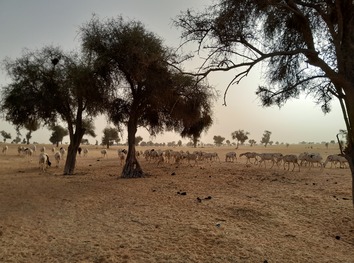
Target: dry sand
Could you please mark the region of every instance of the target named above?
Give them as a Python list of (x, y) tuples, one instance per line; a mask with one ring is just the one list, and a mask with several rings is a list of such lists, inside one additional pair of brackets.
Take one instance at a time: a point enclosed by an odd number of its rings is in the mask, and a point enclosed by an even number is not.
[[(234, 163), (224, 163), (225, 153), (235, 148), (230, 147), (208, 148), (198, 148), (205, 151), (219, 153), (221, 163), (203, 163), (196, 166), (163, 164), (159, 167), (140, 158), (140, 162), (148, 177), (139, 179), (118, 179), (122, 168), (118, 162), (116, 147), (111, 147), (105, 160), (100, 155), (100, 149), (90, 145), (88, 157), (77, 157), (76, 176), (62, 176), (63, 161), (60, 168), (50, 167), (47, 172), (41, 172), (38, 167), (38, 154), (29, 158), (18, 156), (16, 145), (9, 145), (8, 154), (0, 156), (0, 262), (182, 262), (249, 262), (253, 263), (298, 262), (338, 262), (354, 263), (354, 217), (351, 193), (351, 177), (349, 169), (311, 168), (301, 168), (300, 172), (285, 171), (281, 168), (267, 169), (245, 164), (247, 160), (240, 158)], [(297, 154), (303, 151), (319, 152), (324, 156), (339, 152), (333, 144), (329, 150), (322, 144), (309, 149), (301, 145), (253, 147), (242, 146), (237, 151), (237, 155), (247, 151), (293, 153)]]

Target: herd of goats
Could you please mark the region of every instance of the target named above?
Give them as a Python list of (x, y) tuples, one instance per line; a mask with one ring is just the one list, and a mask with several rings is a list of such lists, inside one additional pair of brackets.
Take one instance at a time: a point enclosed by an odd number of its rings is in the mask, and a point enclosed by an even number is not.
[[(298, 155), (292, 154), (284, 155), (280, 153), (266, 153), (246, 152), (239, 154), (239, 158), (246, 157), (246, 166), (251, 164), (266, 168), (267, 164), (271, 164), (270, 169), (275, 165), (279, 167), (283, 166), (284, 170), (290, 170), (290, 166), (292, 165), (292, 172), (297, 166), (299, 172), (301, 166), (307, 167), (309, 169), (316, 166), (324, 169), (329, 162), (331, 164), (331, 168), (339, 166), (341, 168), (348, 168), (348, 160), (343, 156), (338, 154), (330, 155), (323, 162), (324, 158), (318, 153), (312, 153), (304, 152)], [(189, 165), (197, 165), (202, 162), (221, 162), (218, 153), (214, 152), (195, 151), (191, 153), (187, 151), (161, 150), (150, 149), (143, 151), (137, 151), (136, 154), (139, 159), (141, 155), (147, 162), (155, 162), (158, 166), (163, 163), (178, 164), (185, 163)], [(40, 148), (39, 161), (39, 168), (44, 172), (51, 164), (48, 153), (46, 153), (46, 149), (44, 146)], [(57, 149), (53, 146), (52, 150), (57, 167), (59, 167), (60, 162), (66, 154), (66, 151), (64, 147)], [(36, 150), (36, 145), (29, 146), (31, 147), (18, 146), (18, 155), (32, 156)], [(123, 165), (126, 159), (127, 153), (127, 149), (117, 149), (118, 159), (121, 166)], [(234, 151), (226, 153), (224, 161), (227, 162), (237, 162), (237, 155)], [(86, 148), (79, 147), (78, 151), (78, 155), (88, 156), (89, 150)], [(102, 149), (101, 152), (102, 158), (106, 158), (108, 153), (107, 149)], [(1, 153), (6, 154), (8, 150), (8, 146), (4, 145)]]

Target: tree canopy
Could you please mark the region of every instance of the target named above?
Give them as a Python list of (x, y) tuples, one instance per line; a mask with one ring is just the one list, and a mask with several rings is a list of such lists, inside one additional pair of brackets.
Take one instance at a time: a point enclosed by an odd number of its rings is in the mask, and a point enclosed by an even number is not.
[(225, 140), (225, 138), (219, 135), (215, 136), (217, 135), (213, 136), (214, 143), (216, 146), (220, 146), (222, 145), (224, 140)]
[(231, 135), (233, 140), (237, 139), (237, 147), (240, 142), (242, 146), (244, 143), (248, 138), (249, 132), (245, 132), (244, 130), (237, 130), (239, 131), (234, 131)]
[(184, 11), (175, 21), (176, 25), (182, 28), (182, 36), (186, 43), (192, 42), (197, 44), (198, 54), (202, 53), (206, 58), (196, 75), (203, 78), (216, 71), (235, 71), (234, 77), (226, 88), (225, 95), (232, 84), (238, 84), (258, 64), (263, 63), (264, 79), (259, 86), (256, 92), (264, 106), (276, 105), (282, 107), (289, 99), (298, 98), (301, 92), (312, 96), (325, 113), (330, 112), (332, 99), (335, 98), (339, 101), (348, 133), (348, 145), (344, 153), (349, 162), (353, 179), (352, 189), (354, 193), (354, 134), (353, 129), (354, 119), (354, 3), (350, 0), (338, 0), (326, 1), (314, 0), (292, 1), (234, 0), (218, 0), (199, 13), (192, 10)]
[[(116, 94), (110, 105), (108, 113), (110, 119), (116, 126), (125, 125), (128, 131), (128, 150), (127, 159), (121, 176), (127, 178), (142, 177), (144, 174), (135, 155), (135, 140), (138, 126), (146, 127), (152, 136), (167, 130), (173, 130), (186, 136), (199, 133), (192, 129), (201, 119), (203, 123), (198, 125), (202, 130), (211, 124), (211, 103), (213, 96), (212, 88), (201, 82), (197, 82), (194, 77), (182, 74), (173, 63), (175, 56), (170, 49), (164, 46), (160, 38), (147, 30), (140, 22), (134, 21), (125, 22), (121, 17), (100, 21), (95, 15), (87, 24), (82, 27), (82, 40), (85, 51), (95, 57), (104, 67), (101, 72), (102, 76), (115, 83)], [(209, 122), (204, 120), (210, 118)]]
[[(26, 51), (21, 57), (14, 60), (7, 59), (4, 62), (8, 74), (12, 80), (8, 86), (2, 87), (2, 100), (0, 109), (5, 115), (7, 121), (11, 122), (16, 126), (23, 126), (27, 124), (29, 120), (35, 120), (48, 126), (52, 126), (59, 121), (64, 121), (68, 126), (70, 142), (64, 170), (64, 174), (74, 174), (76, 159), (76, 153), (83, 135), (90, 130), (87, 126), (92, 118), (105, 111), (110, 89), (110, 83), (105, 80), (102, 76), (98, 74), (102, 66), (91, 59), (91, 57), (81, 54), (64, 52), (60, 48), (49, 46), (35, 51)], [(88, 122), (84, 120), (88, 118)]]
[(115, 128), (110, 127), (106, 127), (103, 131), (102, 143), (104, 146), (105, 144), (108, 150), (109, 146), (115, 142), (119, 142), (119, 134), (117, 129)]
[(0, 132), (0, 133), (3, 138), (3, 140), (5, 143), (7, 139), (11, 139), (11, 134), (3, 130)]
[(50, 130), (52, 130), (52, 133), (49, 139), (49, 140), (52, 144), (56, 144), (57, 148), (59, 145), (59, 143), (62, 143), (63, 138), (68, 135), (68, 130), (59, 125), (54, 125), (50, 127)]

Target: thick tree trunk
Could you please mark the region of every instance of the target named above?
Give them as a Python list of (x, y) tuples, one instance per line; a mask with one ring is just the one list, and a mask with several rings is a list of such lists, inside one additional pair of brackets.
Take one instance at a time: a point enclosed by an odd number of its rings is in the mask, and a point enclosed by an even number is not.
[(70, 143), (68, 148), (66, 161), (64, 169), (64, 175), (73, 175), (75, 170), (76, 163), (76, 159), (77, 151), (80, 145), (81, 140), (83, 136), (83, 133), (82, 135), (75, 133), (73, 137), (73, 139)]
[(351, 157), (350, 161), (349, 159), (349, 164), (351, 172), (352, 180), (352, 202), (354, 208), (354, 167), (353, 162), (354, 158), (354, 154), (352, 152)]
[(344, 151), (345, 156), (348, 161), (349, 166), (351, 171), (352, 183), (352, 203), (354, 208), (354, 154), (353, 147), (352, 143), (349, 142), (347, 147)]
[(125, 166), (124, 164), (123, 170), (121, 176), (123, 178), (139, 178), (144, 177), (144, 173), (136, 157), (135, 142), (135, 137), (137, 130), (137, 123), (136, 118), (137, 117), (132, 114), (131, 115), (128, 122), (128, 151)]

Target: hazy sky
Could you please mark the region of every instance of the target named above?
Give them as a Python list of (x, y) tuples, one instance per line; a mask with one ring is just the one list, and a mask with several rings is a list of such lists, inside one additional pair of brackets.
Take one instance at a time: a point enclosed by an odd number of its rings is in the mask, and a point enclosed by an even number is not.
[[(80, 44), (77, 36), (79, 27), (90, 19), (93, 13), (97, 14), (101, 19), (115, 17), (121, 15), (127, 20), (133, 19), (141, 21), (145, 25), (146, 29), (153, 32), (164, 40), (164, 44), (171, 47), (177, 47), (180, 43), (180, 33), (172, 24), (172, 20), (181, 12), (190, 8), (202, 10), (212, 1), (208, 0), (148, 0), (132, 0), (128, 1), (110, 0), (55, 0), (33, 0), (29, 1), (15, 0), (0, 0), (0, 58), (1, 62), (5, 57), (15, 58), (20, 57), (24, 48), (32, 50), (41, 48), (49, 44), (61, 46), (67, 52), (78, 48)], [(335, 140), (335, 136), (340, 129), (346, 129), (338, 102), (334, 101), (332, 105), (333, 110), (325, 116), (319, 106), (314, 103), (311, 97), (302, 96), (300, 100), (289, 101), (283, 108), (262, 108), (258, 99), (255, 94), (257, 87), (262, 84), (261, 79), (261, 72), (255, 70), (239, 84), (231, 87), (227, 97), (227, 107), (223, 106), (222, 95), (216, 103), (214, 109), (214, 124), (207, 133), (202, 134), (201, 141), (205, 143), (212, 143), (214, 135), (219, 135), (231, 141), (231, 132), (241, 129), (250, 133), (249, 138), (259, 142), (265, 130), (272, 131), (271, 140), (286, 143), (297, 143), (301, 141), (312, 142), (318, 142)], [(208, 79), (210, 84), (214, 86), (223, 94), (227, 85), (234, 75), (231, 71), (227, 73), (211, 75)], [(161, 142), (177, 141), (181, 139), (177, 134), (167, 133), (156, 138), (150, 138), (147, 132), (140, 129), (137, 134), (143, 137), (144, 141), (151, 140)], [(45, 128), (33, 133), (32, 141), (36, 141), (40, 143), (49, 143), (50, 132)], [(107, 125), (105, 117), (101, 117), (95, 122), (97, 138), (87, 138), (92, 142), (101, 141), (102, 131)], [(11, 133), (13, 139), (16, 135), (14, 128), (9, 124), (0, 119), (0, 129)], [(6, 85), (10, 79), (6, 79), (5, 71), (0, 71), (0, 86)], [(127, 136), (125, 132), (123, 140), (125, 141)], [(27, 131), (23, 130), (23, 137)]]

